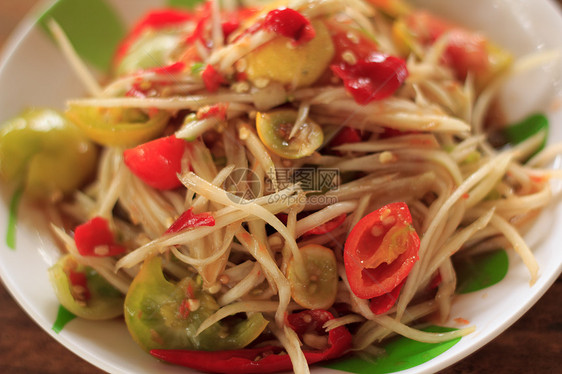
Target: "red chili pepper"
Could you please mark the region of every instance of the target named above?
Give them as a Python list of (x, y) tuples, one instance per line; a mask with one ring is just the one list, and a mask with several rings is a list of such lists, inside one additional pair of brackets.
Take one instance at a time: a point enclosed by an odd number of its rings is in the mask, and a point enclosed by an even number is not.
[[(209, 47), (205, 39), (205, 28), (206, 24), (210, 18), (210, 14), (203, 14), (198, 20), (195, 28), (191, 35), (187, 37), (186, 42), (189, 44), (193, 43), (198, 40), (201, 41), (204, 46)], [(205, 4), (209, 4), (211, 3), (207, 3)]]
[(148, 70), (157, 74), (162, 75), (171, 75), (178, 74), (185, 70), (186, 66), (187, 65), (183, 62), (177, 62), (167, 66), (153, 68)]
[(344, 249), (344, 262), (350, 287), (354, 294), (363, 299), (370, 299), (391, 292), (405, 279), (418, 259), (420, 240), (412, 225), (412, 219), (407, 205), (402, 202), (397, 202), (385, 206), (363, 217), (352, 229), (346, 241)]
[(207, 90), (212, 93), (218, 90), (218, 89), (222, 83), (226, 83), (226, 80), (216, 71), (212, 65), (208, 64), (201, 74), (204, 83)]
[(184, 212), (166, 231), (166, 233), (176, 233), (188, 228), (198, 227), (203, 226), (215, 226), (215, 219), (210, 213), (206, 212), (198, 214), (193, 214), (193, 208), (191, 208)]
[[(94, 217), (94, 218), (78, 226), (75, 230), (74, 240), (79, 253), (83, 256), (105, 257), (118, 255), (123, 253), (127, 250), (122, 246), (116, 244), (114, 236), (109, 227), (108, 221), (101, 217)], [(100, 248), (102, 247), (106, 247), (102, 250)]]
[(319, 235), (327, 233), (332, 231), (343, 224), (347, 216), (345, 212), (329, 221), (306, 232), (305, 235)]
[(163, 9), (159, 10), (155, 10), (150, 12), (134, 26), (132, 30), (124, 40), (120, 44), (117, 49), (114, 60), (114, 65), (117, 66), (122, 59), (127, 53), (136, 40), (148, 29), (154, 29), (156, 30), (180, 24), (185, 22), (193, 18), (191, 13), (174, 9)]
[(380, 100), (390, 96), (402, 85), (408, 76), (408, 72), (405, 61), (397, 57), (377, 52), (372, 52), (364, 59), (359, 59), (353, 64), (343, 62), (336, 64), (330, 66), (331, 70), (342, 80), (346, 89), (353, 97), (357, 103), (364, 105), (374, 100)]
[(82, 272), (78, 272), (71, 269), (67, 272), (69, 281), (72, 286), (79, 286), (82, 290), (81, 297), (83, 297), (85, 301), (89, 300), (91, 298), (91, 294), (88, 287), (87, 279), (86, 274)]
[[(292, 364), (289, 357), (280, 346), (266, 346), (258, 348), (223, 351), (165, 350), (151, 350), (150, 353), (155, 357), (164, 361), (202, 371), (216, 373), (244, 374), (257, 373), (272, 373), (292, 370)], [(328, 346), (325, 350), (315, 351), (304, 350), (304, 354), (308, 364), (312, 364), (339, 357), (346, 353), (351, 346), (352, 336), (343, 325), (328, 332)], [(316, 333), (325, 334), (322, 327), (325, 322), (333, 318), (332, 314), (323, 310), (308, 310), (303, 312), (290, 315), (286, 318), (288, 323), (298, 333), (302, 334), (312, 331)]]
[(226, 114), (229, 104), (227, 103), (219, 103), (214, 105), (204, 107), (197, 111), (197, 119), (203, 119), (213, 117), (215, 117), (220, 120), (226, 120)]
[(163, 190), (176, 188), (182, 185), (177, 176), (181, 169), (181, 164), (184, 153), (188, 148), (188, 144), (185, 140), (176, 138), (175, 136), (170, 136), (157, 139), (140, 145), (135, 148), (124, 150), (124, 161), (127, 166), (133, 173), (147, 184), (154, 188)]
[(370, 299), (369, 304), (371, 311), (376, 315), (382, 314), (386, 312), (391, 309), (393, 305), (397, 302), (400, 292), (405, 283), (406, 279), (402, 282), (391, 291), (385, 294)]
[(282, 8), (270, 11), (266, 16), (263, 24), (265, 29), (286, 37), (293, 39), (295, 44), (301, 44), (311, 40), (315, 37), (315, 31), (310, 22), (310, 21), (297, 11), (289, 8)]

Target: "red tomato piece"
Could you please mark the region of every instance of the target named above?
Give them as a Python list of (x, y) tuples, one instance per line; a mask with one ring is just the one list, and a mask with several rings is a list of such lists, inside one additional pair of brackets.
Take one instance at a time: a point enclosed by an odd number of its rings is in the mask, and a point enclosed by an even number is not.
[(88, 256), (103, 257), (119, 255), (125, 252), (125, 248), (115, 243), (114, 236), (109, 227), (108, 221), (101, 217), (94, 217), (94, 218), (78, 226), (75, 230), (74, 240), (79, 253), (83, 256)]
[(215, 219), (210, 213), (206, 212), (198, 214), (193, 213), (193, 208), (191, 208), (186, 211), (167, 229), (166, 233), (174, 233), (179, 232), (188, 228), (191, 228), (203, 226), (215, 226)]
[(392, 95), (404, 82), (408, 76), (408, 71), (404, 60), (397, 57), (377, 52), (372, 52), (364, 59), (359, 59), (353, 64), (345, 62), (330, 66), (332, 71), (342, 80), (346, 89), (353, 97), (356, 102), (362, 105), (365, 105), (374, 100), (381, 100)]
[(449, 32), (449, 41), (444, 58), (446, 64), (452, 67), (459, 78), (464, 79), (469, 71), (477, 73), (485, 72), (488, 68), (489, 64), (487, 46), (487, 41), (482, 35), (466, 31), (462, 29), (454, 29)]
[(352, 229), (346, 241), (344, 249), (344, 262), (348, 279), (351, 289), (357, 297), (364, 299), (370, 299), (391, 292), (405, 279), (418, 259), (418, 253), (420, 242), (418, 235), (412, 225), (412, 219), (407, 205), (403, 202), (397, 202), (385, 206), (363, 217)]
[(267, 14), (264, 21), (264, 27), (265, 29), (286, 37), (291, 38), (297, 44), (302, 44), (314, 38), (316, 33), (309, 20), (297, 11), (289, 8), (281, 8), (279, 9), (274, 9)]
[(335, 49), (334, 57), (332, 61), (332, 65), (338, 65), (345, 62), (343, 55), (347, 52), (351, 52), (356, 59), (365, 59), (368, 55), (374, 51), (377, 51), (378, 47), (375, 41), (367, 36), (361, 31), (349, 25), (342, 24), (338, 22), (328, 21), (327, 25), (330, 30)]
[(184, 153), (188, 148), (188, 144), (185, 140), (176, 138), (175, 136), (169, 136), (154, 140), (124, 151), (124, 162), (131, 171), (145, 183), (154, 188), (162, 190), (173, 189), (182, 185), (177, 176), (181, 169), (181, 164)]

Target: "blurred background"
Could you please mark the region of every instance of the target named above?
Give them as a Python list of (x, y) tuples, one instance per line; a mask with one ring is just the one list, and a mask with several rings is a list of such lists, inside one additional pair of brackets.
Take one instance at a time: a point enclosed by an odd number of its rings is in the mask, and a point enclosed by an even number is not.
[[(476, 373), (558, 373), (562, 372), (562, 276), (527, 314), (505, 332), (480, 350), (456, 364), (440, 372), (441, 374)], [(33, 322), (14, 300), (0, 282), (0, 373), (9, 374), (29, 373), (40, 374), (71, 373), (98, 374), (103, 372), (78, 357), (54, 340), (37, 325)], [(40, 0), (0, 0), (0, 51), (13, 30), (25, 15)]]

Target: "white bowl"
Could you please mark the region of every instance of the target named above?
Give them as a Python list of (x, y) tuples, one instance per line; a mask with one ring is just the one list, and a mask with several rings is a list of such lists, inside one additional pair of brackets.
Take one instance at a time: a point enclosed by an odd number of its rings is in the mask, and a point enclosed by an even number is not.
[[(58, 334), (52, 330), (58, 308), (58, 303), (47, 277), (47, 268), (55, 262), (58, 256), (58, 250), (47, 233), (40, 215), (25, 203), (20, 208), (17, 232), (17, 250), (10, 250), (2, 243), (0, 247), (0, 276), (11, 293), (31, 317), (56, 340), (81, 357), (102, 369), (114, 373), (188, 373), (188, 369), (162, 364), (145, 353), (132, 341), (122, 321), (92, 322), (75, 319)], [(516, 255), (509, 253), (510, 266), (508, 274), (500, 283), (481, 291), (459, 296), (454, 304), (449, 325), (456, 326), (454, 318), (464, 318), (477, 328), (476, 332), (462, 339), (451, 348), (432, 360), (402, 372), (407, 373), (428, 373), (437, 371), (467, 356), (497, 336), (520, 317), (541, 297), (562, 271), (562, 251), (558, 250), (562, 238), (562, 230), (553, 229), (562, 225), (562, 205), (553, 205), (543, 212), (534, 228), (526, 238), (534, 252), (540, 266), (540, 278), (534, 286), (529, 286), (527, 270)], [(35, 21), (42, 12), (38, 10), (21, 23), (7, 45), (0, 63), (0, 122), (12, 117), (28, 106), (46, 106), (63, 109), (66, 99), (83, 96), (84, 91), (58, 50)], [(494, 40), (519, 56), (532, 52), (562, 48), (562, 17), (556, 5), (549, 0), (425, 0), (420, 3), (463, 24), (483, 30)], [(562, 141), (562, 111), (560, 78), (562, 71), (560, 64), (550, 64), (518, 78), (505, 87), (503, 98), (510, 118), (515, 120), (535, 110), (547, 112), (551, 125), (549, 142)], [(129, 25), (151, 7), (165, 5), (165, 0), (136, 0), (107, 0), (122, 19)], [(9, 191), (4, 191), (4, 199), (0, 201), (0, 227), (7, 228)], [(335, 372), (329, 369), (314, 367), (314, 373)], [(55, 2), (47, 2), (40, 10), (45, 10)]]

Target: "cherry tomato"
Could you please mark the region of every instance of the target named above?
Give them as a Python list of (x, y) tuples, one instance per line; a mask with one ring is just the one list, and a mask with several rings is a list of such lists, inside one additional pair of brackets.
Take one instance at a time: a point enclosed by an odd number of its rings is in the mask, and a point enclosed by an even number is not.
[(406, 204), (402, 202), (397, 202), (385, 206), (363, 217), (352, 229), (346, 241), (344, 249), (344, 260), (346, 272), (351, 289), (359, 298), (368, 299), (383, 295), (395, 289), (407, 276), (418, 259), (418, 253), (420, 242), (418, 235), (412, 225), (411, 215)]
[(235, 349), (243, 348), (257, 338), (267, 326), (268, 322), (261, 313), (256, 313), (247, 318), (236, 318), (215, 323), (198, 335), (195, 335), (201, 323), (217, 311), (219, 306), (210, 294), (202, 290), (200, 284), (188, 277), (175, 284), (166, 279), (162, 271), (162, 260), (158, 257), (153, 257), (145, 262), (131, 284), (125, 300), (125, 322), (134, 340), (144, 349), (148, 351), (152, 349), (192, 349), (208, 351)]

